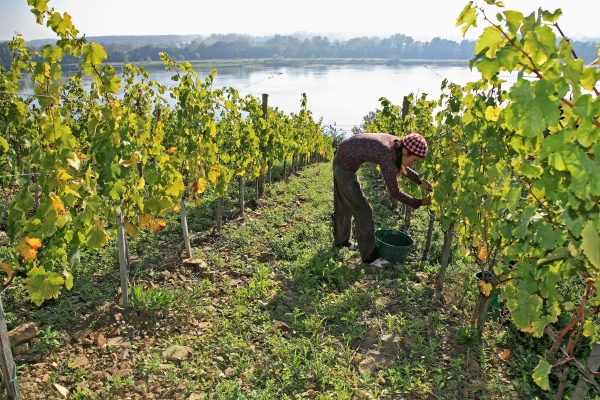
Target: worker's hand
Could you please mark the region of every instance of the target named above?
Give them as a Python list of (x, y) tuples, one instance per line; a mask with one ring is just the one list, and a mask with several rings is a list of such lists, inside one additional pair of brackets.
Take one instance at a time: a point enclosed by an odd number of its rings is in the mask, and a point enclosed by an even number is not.
[(422, 184), (426, 185), (427, 189), (428, 192), (432, 192), (432, 186), (430, 182), (426, 180), (421, 180), (421, 184)]
[(421, 198), (422, 205), (430, 205), (431, 203), (431, 196), (428, 196), (426, 197), (422, 199)]

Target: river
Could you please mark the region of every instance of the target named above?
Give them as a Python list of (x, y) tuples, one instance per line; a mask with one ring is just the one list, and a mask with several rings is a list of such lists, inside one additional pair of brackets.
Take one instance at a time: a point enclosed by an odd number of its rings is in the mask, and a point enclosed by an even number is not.
[[(380, 98), (385, 97), (393, 103), (401, 106), (403, 97), (412, 93), (418, 94), (427, 93), (428, 97), (437, 99), (441, 93), (441, 82), (445, 77), (451, 82), (462, 84), (479, 78), (477, 71), (471, 71), (468, 67), (416, 65), (406, 66), (344, 65), (346, 66), (328, 66), (277, 68), (259, 67), (228, 69), (219, 69), (213, 87), (231, 86), (237, 89), (241, 95), (249, 94), (261, 99), (263, 94), (268, 94), (268, 105), (287, 113), (299, 113), (302, 93), (307, 93), (307, 106), (316, 121), (322, 118), (322, 125), (334, 125), (341, 130), (349, 130), (362, 122), (362, 118), (370, 112), (381, 107)], [(172, 74), (164, 71), (152, 71), (152, 78), (167, 84)]]
[[(384, 66), (380, 65), (307, 66), (297, 67), (271, 67), (253, 66), (219, 68), (212, 88), (232, 87), (238, 90), (242, 96), (249, 94), (261, 100), (263, 94), (268, 94), (268, 105), (289, 114), (299, 112), (302, 94), (307, 93), (307, 107), (312, 113), (315, 121), (321, 120), (323, 126), (332, 126), (341, 131), (350, 132), (353, 126), (360, 125), (364, 116), (370, 112), (381, 108), (380, 98), (385, 97), (394, 104), (401, 105), (403, 97), (412, 93), (419, 95), (427, 92), (428, 98), (437, 100), (441, 92), (441, 83), (444, 78), (453, 83), (462, 84), (480, 79), (478, 71), (472, 71), (466, 66), (419, 65)], [(152, 79), (164, 84), (175, 85), (171, 78), (175, 73), (157, 69), (148, 71)], [(209, 70), (197, 69), (199, 75), (203, 80), (207, 75)], [(90, 78), (84, 78), (84, 86), (89, 87)], [(21, 93), (33, 92), (26, 87)]]

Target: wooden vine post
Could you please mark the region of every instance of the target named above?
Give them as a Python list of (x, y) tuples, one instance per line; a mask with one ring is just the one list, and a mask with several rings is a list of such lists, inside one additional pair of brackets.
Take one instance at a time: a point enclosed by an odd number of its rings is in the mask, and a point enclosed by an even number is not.
[(129, 307), (128, 292), (128, 279), (129, 271), (127, 249), (126, 238), (125, 234), (124, 219), (122, 213), (118, 213), (117, 220), (118, 231), (117, 235), (118, 249), (119, 260), (120, 270), (121, 288), (122, 294), (122, 307)]
[(456, 221), (453, 221), (448, 228), (444, 235), (444, 239), (440, 263), (440, 267), (435, 282), (436, 290), (441, 294), (442, 289), (445, 278), (446, 273), (449, 263), (451, 252), (452, 239), (454, 232), (454, 225)]
[(422, 261), (427, 261), (427, 258), (431, 244), (435, 218), (435, 213), (428, 211), (429, 217), (428, 229), (427, 231), (426, 238), (426, 242), (423, 251), (422, 257)]
[[(600, 367), (600, 343), (596, 342), (593, 346), (592, 350), (585, 365), (585, 371), (587, 372), (587, 376), (583, 375), (580, 375), (575, 389), (571, 397), (571, 400), (584, 400), (586, 397), (589, 389), (592, 384), (596, 387), (598, 386), (593, 377), (594, 377)], [(594, 381), (592, 383), (590, 379)]]
[(0, 343), (1, 347), (0, 358), (0, 364), (2, 375), (2, 384), (6, 387), (7, 397), (10, 400), (21, 400), (22, 398), (18, 387), (16, 369), (9, 340), (5, 316), (1, 299), (1, 292), (0, 294)]
[[(265, 181), (265, 174), (261, 171), (258, 182), (257, 191), (257, 199), (263, 196), (264, 195)], [(268, 116), (268, 94), (262, 94), (262, 106), (263, 118), (266, 120)]]
[(239, 206), (241, 216), (245, 215), (244, 194), (245, 181), (245, 177), (240, 175), (239, 177), (238, 175), (239, 191)]
[[(405, 129), (405, 119), (409, 112), (410, 103), (407, 96), (403, 96), (403, 100), (401, 114), (401, 127), (400, 127), (402, 135), (406, 134)], [(412, 210), (411, 206), (406, 205), (403, 207), (404, 213), (404, 222), (402, 226), (402, 231), (408, 233), (408, 229), (410, 228), (410, 221)]]
[(183, 237), (186, 253), (187, 258), (192, 258), (192, 252), (189, 234), (185, 204), (185, 193), (180, 200), (180, 220), (182, 228)]
[(217, 200), (216, 217), (216, 229), (215, 227), (216, 232), (220, 232), (222, 227), (222, 218), (223, 208), (224, 198), (223, 196), (219, 196)]

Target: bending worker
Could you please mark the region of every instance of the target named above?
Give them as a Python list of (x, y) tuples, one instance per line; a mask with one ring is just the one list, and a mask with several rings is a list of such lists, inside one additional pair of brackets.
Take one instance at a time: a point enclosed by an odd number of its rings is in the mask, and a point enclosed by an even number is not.
[(428, 145), (425, 139), (418, 133), (410, 133), (403, 138), (383, 133), (363, 133), (347, 138), (340, 143), (333, 162), (334, 200), (334, 245), (341, 247), (355, 247), (350, 241), (351, 225), (352, 216), (355, 220), (357, 245), (362, 261), (376, 267), (384, 267), (387, 262), (381, 258), (376, 247), (373, 211), (363, 192), (357, 177), (357, 172), (361, 165), (367, 162), (379, 165), (385, 185), (391, 197), (415, 209), (431, 203), (430, 196), (420, 199), (415, 198), (402, 191), (398, 185), (398, 179), (402, 174), (417, 184), (425, 184), (431, 192), (431, 184), (426, 180), (421, 180), (416, 172), (410, 168), (427, 155)]

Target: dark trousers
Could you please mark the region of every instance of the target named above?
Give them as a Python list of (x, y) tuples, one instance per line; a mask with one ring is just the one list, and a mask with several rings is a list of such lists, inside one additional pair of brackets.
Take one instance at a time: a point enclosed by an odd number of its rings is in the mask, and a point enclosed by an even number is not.
[(334, 239), (334, 245), (345, 245), (350, 239), (352, 218), (355, 218), (355, 235), (361, 258), (364, 262), (370, 262), (378, 258), (378, 253), (376, 249), (374, 227), (373, 210), (365, 197), (357, 177), (356, 173), (345, 169), (338, 165), (337, 154), (333, 162), (334, 204), (333, 229)]

